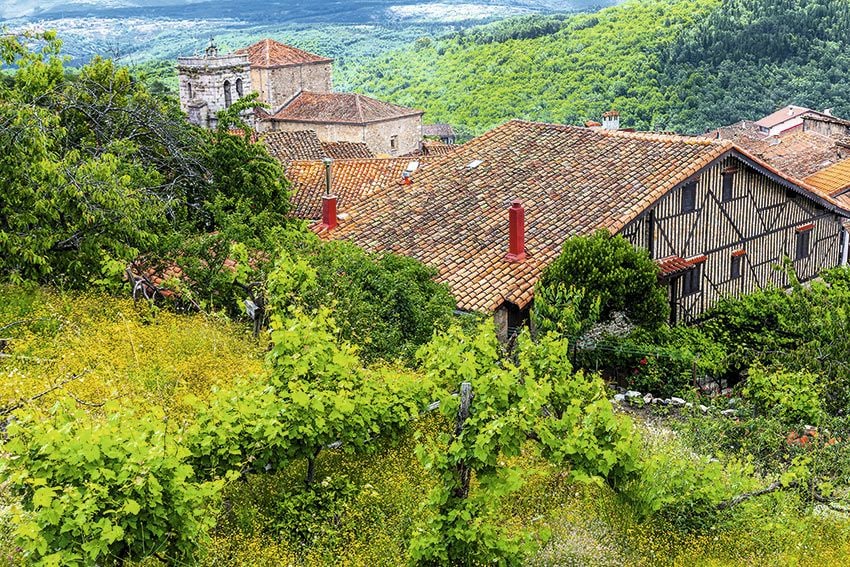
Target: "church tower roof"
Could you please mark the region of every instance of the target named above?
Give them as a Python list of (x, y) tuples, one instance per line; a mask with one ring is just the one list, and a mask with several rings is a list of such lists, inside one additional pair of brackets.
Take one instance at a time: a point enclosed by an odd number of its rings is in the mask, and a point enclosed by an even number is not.
[(236, 51), (237, 54), (247, 54), (252, 68), (272, 68), (320, 63), (329, 63), (333, 60), (284, 44), (272, 39), (266, 38), (250, 46)]

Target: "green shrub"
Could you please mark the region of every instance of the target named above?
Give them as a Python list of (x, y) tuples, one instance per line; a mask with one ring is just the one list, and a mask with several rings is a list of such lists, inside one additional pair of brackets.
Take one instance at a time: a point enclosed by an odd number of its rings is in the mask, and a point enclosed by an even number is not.
[(222, 483), (196, 483), (192, 467), (187, 463), (188, 451), (180, 446), (177, 435), (167, 433), (157, 417), (119, 413), (114, 405), (105, 409), (107, 417), (102, 420), (72, 407), (59, 405), (47, 416), (21, 414), (8, 427), (9, 440), (2, 447), (9, 457), (0, 466), (0, 474), (20, 502), (13, 515), (17, 539), (30, 565), (110, 565), (157, 555), (178, 563), (194, 560), (215, 520), (210, 508), (215, 505)]
[(782, 368), (771, 370), (758, 366), (752, 366), (749, 371), (742, 393), (753, 404), (757, 411), (767, 415), (775, 415), (787, 423), (804, 423), (813, 424), (818, 423), (823, 415), (821, 404), (822, 389), (820, 376), (811, 372), (799, 371), (789, 371)]
[(366, 361), (399, 359), (412, 364), (417, 347), (429, 341), (435, 329), (450, 322), (455, 303), (446, 286), (433, 281), (436, 271), (413, 259), (392, 254), (372, 254), (348, 242), (322, 243), (310, 237), (285, 243), (285, 252), (278, 261), (276, 271), (269, 276), (270, 303), (280, 309), (293, 304), (307, 311), (325, 307), (332, 310), (342, 338), (360, 347), (360, 356)]
[(634, 324), (655, 328), (668, 320), (669, 310), (665, 289), (658, 282), (658, 267), (646, 251), (635, 247), (620, 235), (613, 236), (606, 231), (600, 230), (590, 236), (577, 236), (569, 239), (564, 243), (561, 255), (543, 271), (539, 285), (545, 295), (549, 288), (575, 289), (580, 295), (576, 310), (578, 320), (592, 322), (597, 311), (602, 320), (606, 320), (615, 312), (623, 312)]

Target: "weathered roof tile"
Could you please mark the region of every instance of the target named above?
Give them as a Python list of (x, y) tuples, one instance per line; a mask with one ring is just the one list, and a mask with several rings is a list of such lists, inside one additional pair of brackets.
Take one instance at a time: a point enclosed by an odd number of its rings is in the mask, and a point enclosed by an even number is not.
[(355, 93), (320, 93), (303, 91), (276, 113), (267, 119), (274, 121), (328, 123), (365, 124), (403, 117), (422, 115), (423, 111), (393, 104)]
[(252, 68), (271, 68), (321, 63), (330, 63), (332, 60), (267, 38), (245, 48), (234, 51), (238, 54), (248, 54), (248, 58)]
[[(589, 233), (601, 227), (616, 233), (664, 194), (686, 181), (689, 176), (736, 149), (730, 142), (654, 134), (614, 132), (514, 120), (492, 130), (435, 160), (428, 168), (414, 176), (412, 185), (391, 185), (348, 207), (349, 218), (325, 237), (349, 239), (369, 249), (392, 251), (413, 257), (439, 270), (437, 280), (447, 284), (463, 310), (485, 311), (496, 309), (507, 299), (522, 308), (531, 301), (534, 286), (543, 268), (559, 254), (563, 242), (570, 236)], [(526, 205), (526, 261), (519, 263), (508, 262), (508, 206), (516, 198)], [(810, 191), (809, 187), (799, 184), (800, 192)]]

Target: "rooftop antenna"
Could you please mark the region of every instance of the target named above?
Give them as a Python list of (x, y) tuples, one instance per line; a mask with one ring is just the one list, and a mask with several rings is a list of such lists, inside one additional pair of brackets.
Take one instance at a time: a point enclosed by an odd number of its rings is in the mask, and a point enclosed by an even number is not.
[(321, 160), (325, 167), (325, 186), (326, 184), (325, 192), (325, 196), (329, 196), (333, 194), (331, 192), (332, 184), (332, 173), (331, 168), (334, 160), (329, 157), (325, 157)]

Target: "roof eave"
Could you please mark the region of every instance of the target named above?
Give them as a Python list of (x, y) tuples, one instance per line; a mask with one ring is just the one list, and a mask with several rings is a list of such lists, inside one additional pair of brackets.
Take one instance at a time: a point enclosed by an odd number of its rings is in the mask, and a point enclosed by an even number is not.
[(307, 65), (317, 65), (333, 63), (334, 59), (322, 59), (324, 60), (313, 61), (309, 61), (297, 63), (277, 64), (273, 64), (251, 63), (252, 69), (266, 69), (268, 70), (284, 68), (299, 67)]

